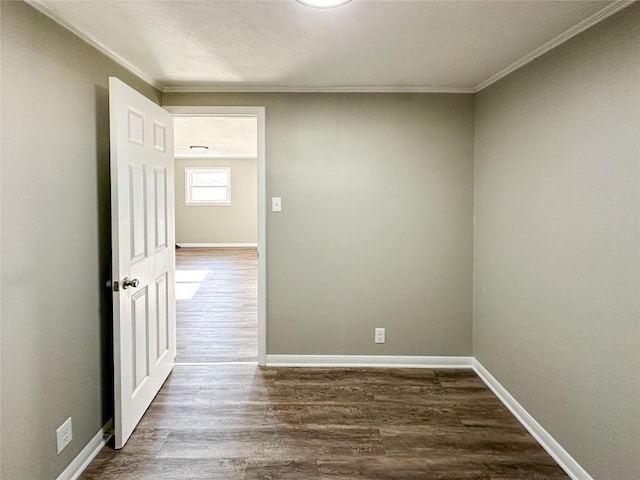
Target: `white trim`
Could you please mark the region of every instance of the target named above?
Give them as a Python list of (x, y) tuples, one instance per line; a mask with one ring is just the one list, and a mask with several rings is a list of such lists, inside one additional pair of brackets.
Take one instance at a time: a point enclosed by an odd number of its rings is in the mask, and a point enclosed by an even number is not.
[(472, 368), (474, 358), (459, 356), (406, 356), (384, 355), (288, 355), (268, 354), (266, 358), (266, 366), (291, 367), (381, 367), (404, 368)]
[(231, 161), (238, 160), (244, 160), (255, 161), (258, 159), (254, 156), (250, 156), (240, 155), (235, 156), (233, 155), (222, 155), (208, 154), (204, 155), (192, 154), (182, 154), (180, 155), (174, 155), (174, 160), (181, 160), (185, 161), (196, 160), (220, 160), (224, 161), (227, 160)]
[(57, 478), (57, 480), (76, 480), (89, 465), (107, 443), (111, 436), (112, 420), (109, 420), (102, 428), (87, 444), (83, 449)]
[(233, 203), (229, 202), (195, 202), (188, 202), (190, 203), (184, 202), (185, 207), (231, 207)]
[(255, 248), (259, 245), (256, 243), (177, 243), (178, 246), (184, 248), (251, 248)]
[[(573, 480), (594, 480), (563, 447), (537, 422), (478, 360), (473, 357), (445, 356), (404, 356), (382, 355), (266, 355), (266, 366), (275, 367), (381, 367), (404, 368), (472, 368), (476, 373), (515, 417), (569, 476)], [(62, 473), (58, 476), (56, 480), (76, 480), (106, 444), (110, 436), (111, 420), (109, 420)], [(175, 363), (176, 366), (250, 365), (255, 362), (222, 362), (218, 363), (200, 362)]]
[[(261, 109), (263, 114), (265, 107), (259, 106), (197, 106), (171, 106), (163, 105), (163, 108), (170, 112), (174, 116), (182, 116), (191, 117), (195, 116), (228, 117), (232, 116), (249, 117), (258, 117), (258, 125), (260, 122), (260, 117), (258, 113)], [(258, 160), (260, 156), (258, 150)], [(258, 136), (261, 134), (258, 130)]]
[(68, 22), (47, 5), (43, 4), (41, 0), (24, 0), (31, 6), (77, 36), (84, 41), (147, 83), (165, 93), (329, 93), (445, 93), (455, 94), (476, 93), (480, 91), (564, 42), (632, 4), (637, 0), (618, 0), (614, 1), (595, 13), (490, 77), (474, 87), (382, 86), (336, 86), (332, 87), (310, 86), (249, 86), (245, 85), (231, 86), (165, 86), (129, 62), (91, 35)]
[(431, 93), (454, 94), (467, 94), (476, 92), (473, 87), (437, 87), (417, 86), (413, 87), (393, 86), (364, 86), (360, 87), (348, 86), (327, 87), (315, 86), (255, 86), (239, 85), (237, 86), (175, 86), (163, 88), (163, 93)]
[(272, 354), (266, 356), (266, 366), (275, 367), (369, 367), (412, 368), (464, 368), (473, 369), (476, 373), (515, 417), (568, 475), (573, 480), (594, 480), (578, 463), (516, 400), (474, 357), (424, 356), (361, 355), (284, 355)]
[(573, 37), (629, 6), (637, 0), (616, 0), (606, 6), (597, 12), (585, 19), (521, 58), (502, 70), (475, 86), (473, 91), (478, 92), (506, 76), (530, 62), (567, 41)]
[(221, 362), (175, 362), (173, 366), (218, 366), (241, 365), (249, 365), (258, 366), (256, 361), (249, 362), (243, 361), (223, 361)]
[(70, 23), (51, 8), (40, 0), (25, 0), (26, 3), (61, 26), (77, 36), (86, 43), (95, 48), (103, 54), (148, 84), (154, 87), (162, 92), (165, 88), (163, 84), (155, 80), (119, 55), (94, 37)]
[(267, 285), (266, 281), (267, 273), (266, 257), (267, 249), (266, 224), (266, 155), (265, 106), (162, 106), (175, 116), (255, 116), (257, 120), (257, 193), (258, 212), (257, 225), (258, 270), (258, 365), (262, 366), (266, 365), (267, 337), (267, 310), (266, 306), (267, 290)]
[(484, 382), (516, 418), (569, 476), (573, 480), (593, 480), (592, 478), (564, 448), (536, 421), (534, 417), (527, 412), (518, 402), (478, 360), (473, 358), (473, 369)]
[(258, 157), (257, 166), (257, 182), (258, 216), (257, 220), (258, 230), (258, 340), (258, 363), (261, 367), (266, 365), (267, 343), (267, 328), (268, 324), (267, 315), (267, 263), (266, 265), (267, 251), (266, 220), (267, 201), (266, 192), (266, 120), (265, 107), (259, 107), (252, 109), (256, 112), (258, 122), (257, 153)]

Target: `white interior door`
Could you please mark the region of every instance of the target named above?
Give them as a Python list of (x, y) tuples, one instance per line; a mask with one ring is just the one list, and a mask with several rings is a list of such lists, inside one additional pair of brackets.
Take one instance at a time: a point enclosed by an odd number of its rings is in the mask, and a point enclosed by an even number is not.
[(114, 306), (115, 448), (122, 448), (173, 368), (176, 353), (175, 306), (175, 282), (174, 177), (172, 117), (169, 113), (118, 79), (110, 76), (109, 88), (111, 150), (112, 238)]

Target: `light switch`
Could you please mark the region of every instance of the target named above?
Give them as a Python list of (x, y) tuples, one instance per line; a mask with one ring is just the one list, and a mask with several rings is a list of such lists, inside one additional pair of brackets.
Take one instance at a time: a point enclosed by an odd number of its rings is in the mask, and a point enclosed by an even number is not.
[(282, 210), (282, 204), (281, 197), (272, 197), (272, 212), (281, 212)]

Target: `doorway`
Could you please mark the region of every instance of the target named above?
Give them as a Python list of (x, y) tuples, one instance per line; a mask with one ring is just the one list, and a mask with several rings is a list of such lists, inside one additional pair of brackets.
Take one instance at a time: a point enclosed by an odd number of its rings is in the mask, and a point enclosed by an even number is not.
[(265, 186), (264, 107), (166, 107), (174, 116), (176, 191), (176, 244), (177, 364), (240, 363), (246, 362), (265, 365), (266, 349), (266, 290), (265, 233)]

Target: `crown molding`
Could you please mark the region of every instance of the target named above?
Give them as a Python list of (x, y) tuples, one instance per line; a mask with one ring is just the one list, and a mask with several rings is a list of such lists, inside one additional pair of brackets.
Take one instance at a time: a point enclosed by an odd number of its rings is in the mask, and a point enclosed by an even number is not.
[(124, 68), (145, 82), (161, 91), (164, 91), (164, 85), (150, 77), (92, 36), (86, 32), (80, 29), (61, 17), (52, 9), (38, 0), (23, 0), (29, 5), (61, 26), (74, 34), (86, 43), (93, 47)]
[(449, 93), (456, 94), (475, 93), (474, 88), (458, 87), (403, 87), (383, 86), (361, 87), (311, 87), (293, 86), (289, 87), (271, 86), (198, 86), (191, 87), (185, 86), (174, 86), (172, 87), (164, 87), (163, 92), (166, 93)]
[(412, 87), (382, 86), (360, 87), (319, 87), (293, 86), (289, 87), (271, 86), (165, 86), (142, 71), (86, 32), (78, 28), (61, 17), (52, 9), (39, 0), (23, 0), (38, 11), (73, 33), (84, 41), (139, 78), (164, 93), (420, 93), (465, 94), (476, 93), (487, 87), (582, 32), (638, 1), (639, 0), (615, 0), (600, 10), (485, 80), (474, 87)]
[(616, 0), (606, 6), (600, 10), (539, 47), (477, 85), (473, 89), (476, 93), (480, 91), (544, 54), (560, 45), (575, 36), (609, 17), (636, 2), (638, 0)]

